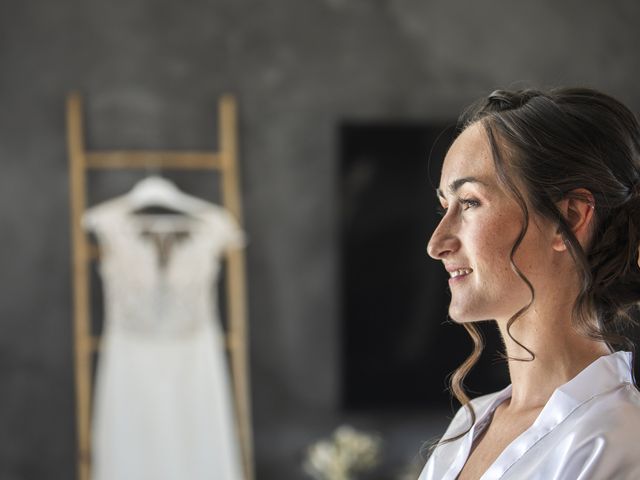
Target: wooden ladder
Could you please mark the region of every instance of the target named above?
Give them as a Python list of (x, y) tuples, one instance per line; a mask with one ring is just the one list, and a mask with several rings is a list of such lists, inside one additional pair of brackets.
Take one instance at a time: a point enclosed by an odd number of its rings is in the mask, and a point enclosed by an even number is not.
[[(90, 480), (91, 444), (90, 440), (92, 383), (92, 362), (94, 354), (98, 352), (100, 337), (92, 332), (90, 314), (90, 265), (98, 256), (98, 247), (90, 241), (80, 223), (87, 206), (87, 170), (141, 169), (156, 168), (167, 170), (219, 170), (222, 196), (222, 205), (234, 215), (241, 229), (243, 224), (237, 158), (237, 111), (235, 99), (230, 95), (223, 95), (219, 102), (219, 148), (218, 152), (124, 150), (86, 151), (84, 141), (82, 100), (79, 93), (75, 92), (67, 97), (67, 139), (70, 167), (69, 171), (71, 230), (71, 270), (72, 274), (75, 383), (76, 390), (77, 480)], [(246, 480), (254, 479), (247, 336), (245, 257), (243, 249), (234, 249), (226, 253), (226, 269), (227, 319), (226, 343), (230, 358), (237, 429)]]

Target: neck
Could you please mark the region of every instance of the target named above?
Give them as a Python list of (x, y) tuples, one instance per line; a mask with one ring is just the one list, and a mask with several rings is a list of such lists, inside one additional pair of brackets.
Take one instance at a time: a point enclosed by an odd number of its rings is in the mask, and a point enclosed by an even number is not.
[[(543, 408), (555, 389), (566, 383), (599, 357), (610, 354), (610, 350), (605, 343), (592, 340), (581, 335), (571, 325), (571, 309), (560, 314), (544, 315), (535, 310), (515, 320), (510, 329), (511, 336), (507, 333), (506, 320), (497, 322), (505, 343), (512, 386), (512, 397), (507, 407), (512, 411), (524, 411)], [(535, 357), (530, 362), (531, 354), (515, 342), (511, 337), (532, 351)]]

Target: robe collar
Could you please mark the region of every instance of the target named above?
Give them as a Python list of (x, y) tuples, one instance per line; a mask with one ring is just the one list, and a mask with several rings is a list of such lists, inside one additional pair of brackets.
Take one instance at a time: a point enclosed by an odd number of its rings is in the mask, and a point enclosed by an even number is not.
[[(621, 351), (600, 357), (593, 362), (572, 379), (555, 390), (531, 427), (511, 442), (482, 476), (480, 480), (498, 479), (528, 450), (568, 417), (578, 407), (593, 398), (619, 388), (623, 384), (634, 384), (632, 369), (632, 352)], [(491, 418), (494, 411), (502, 402), (511, 397), (512, 386), (510, 385), (501, 391), (473, 400), (472, 404), (476, 412), (476, 422), (461, 440), (460, 451), (442, 479), (455, 479), (466, 461), (477, 433), (482, 431)]]

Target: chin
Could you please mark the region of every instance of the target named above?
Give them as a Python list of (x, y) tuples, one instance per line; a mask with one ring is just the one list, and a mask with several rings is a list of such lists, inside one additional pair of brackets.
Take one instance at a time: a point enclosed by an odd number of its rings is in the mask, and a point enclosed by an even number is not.
[(448, 314), (449, 318), (454, 322), (460, 324), (473, 322), (478, 320), (473, 316), (472, 316), (467, 313), (463, 313), (459, 311), (450, 308)]
[(462, 325), (463, 324), (471, 323), (479, 321), (478, 319), (462, 318), (462, 319), (449, 316), (450, 318), (454, 323)]
[(474, 311), (468, 308), (458, 308), (454, 305), (450, 305), (448, 312), (449, 318), (454, 322), (458, 324), (462, 324), (476, 322), (485, 321), (489, 319), (494, 318), (484, 312)]

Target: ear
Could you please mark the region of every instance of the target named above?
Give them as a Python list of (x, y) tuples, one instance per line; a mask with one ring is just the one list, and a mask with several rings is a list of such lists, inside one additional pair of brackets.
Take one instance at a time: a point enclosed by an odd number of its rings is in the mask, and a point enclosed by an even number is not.
[[(591, 235), (591, 226), (594, 220), (595, 206), (595, 201), (592, 193), (588, 190), (580, 188), (569, 192), (565, 198), (556, 203), (556, 205), (576, 238), (584, 249), (587, 245)], [(564, 239), (558, 230), (553, 243), (554, 250), (559, 251), (563, 251), (567, 249)]]

